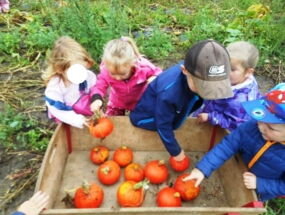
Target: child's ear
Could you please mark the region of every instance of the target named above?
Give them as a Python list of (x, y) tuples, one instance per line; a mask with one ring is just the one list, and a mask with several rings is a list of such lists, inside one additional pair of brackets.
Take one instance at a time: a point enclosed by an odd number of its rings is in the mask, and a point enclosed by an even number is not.
[(251, 74), (252, 76), (254, 72), (254, 68), (248, 68), (247, 70), (246, 68), (245, 74), (246, 72), (245, 77), (247, 78), (251, 76)]
[(183, 74), (185, 75), (189, 75), (189, 72), (187, 70), (184, 65), (181, 65), (180, 67), (182, 71)]

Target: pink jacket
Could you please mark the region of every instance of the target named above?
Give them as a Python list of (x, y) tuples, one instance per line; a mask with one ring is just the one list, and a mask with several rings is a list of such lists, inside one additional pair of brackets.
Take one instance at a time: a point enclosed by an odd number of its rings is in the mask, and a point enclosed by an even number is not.
[(132, 110), (135, 106), (143, 93), (147, 86), (147, 82), (148, 78), (152, 76), (156, 76), (163, 71), (158, 67), (154, 66), (151, 62), (144, 58), (140, 58), (137, 62), (135, 66), (135, 72), (129, 80), (117, 80), (111, 77), (103, 62), (101, 63), (100, 68), (100, 73), (97, 77), (97, 81), (95, 86), (91, 88), (91, 96), (98, 94), (102, 97), (106, 97), (107, 89), (110, 87), (109, 101), (107, 105), (117, 108), (128, 110)]

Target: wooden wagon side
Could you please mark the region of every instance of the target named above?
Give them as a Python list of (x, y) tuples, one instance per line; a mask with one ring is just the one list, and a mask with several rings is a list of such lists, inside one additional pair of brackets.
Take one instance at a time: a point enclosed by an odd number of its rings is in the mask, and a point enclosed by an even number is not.
[[(95, 209), (77, 209), (55, 208), (56, 200), (63, 185), (62, 184), (65, 180), (64, 172), (68, 166), (73, 153), (83, 153), (87, 152), (97, 145), (106, 145), (112, 150), (116, 149), (120, 144), (128, 146), (138, 153), (143, 154), (145, 150), (151, 153), (164, 154), (165, 150), (157, 133), (133, 127), (130, 122), (128, 117), (113, 117), (112, 120), (115, 126), (113, 133), (103, 140), (97, 139), (90, 136), (87, 129), (79, 129), (63, 125), (58, 126), (50, 142), (43, 161), (36, 187), (36, 190), (42, 190), (48, 193), (51, 197), (48, 207), (49, 209), (44, 211), (43, 214), (58, 214), (62, 215), (73, 214), (79, 215), (88, 214), (147, 214), (151, 215), (166, 214), (203, 214), (207, 215), (224, 214), (260, 214), (266, 211), (261, 202), (258, 202), (255, 192), (249, 190), (244, 187), (242, 179), (242, 174), (246, 168), (239, 157), (235, 157), (226, 162), (217, 172), (224, 190), (225, 198), (227, 202), (227, 206), (223, 207), (212, 207), (196, 206), (176, 208), (142, 207), (138, 208), (113, 208), (103, 207)], [(180, 129), (176, 130), (176, 136), (183, 149), (187, 152), (207, 152), (213, 127), (207, 124), (197, 124), (194, 119), (189, 118)], [(216, 143), (227, 133), (222, 129), (217, 129)], [(74, 174), (67, 177), (76, 177)], [(247, 205), (247, 207), (242, 206)]]

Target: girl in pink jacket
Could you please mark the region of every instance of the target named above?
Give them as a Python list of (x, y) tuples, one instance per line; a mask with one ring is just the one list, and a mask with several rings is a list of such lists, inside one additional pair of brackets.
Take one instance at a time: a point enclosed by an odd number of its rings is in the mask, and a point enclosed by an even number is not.
[(103, 98), (106, 96), (108, 88), (110, 88), (109, 99), (107, 106), (106, 114), (110, 116), (113, 115), (124, 115), (135, 107), (142, 94), (146, 88), (148, 83), (154, 79), (162, 70), (154, 65), (140, 54), (136, 45), (132, 39), (128, 37), (122, 37), (122, 38), (109, 41), (105, 46), (101, 64), (100, 67), (100, 74), (98, 75), (96, 85), (91, 90), (91, 111), (97, 111), (103, 106)]

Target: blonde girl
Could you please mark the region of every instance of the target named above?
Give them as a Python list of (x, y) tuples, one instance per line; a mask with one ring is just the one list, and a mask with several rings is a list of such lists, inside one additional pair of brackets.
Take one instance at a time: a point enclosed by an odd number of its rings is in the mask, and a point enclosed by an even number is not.
[(96, 77), (94, 73), (88, 69), (92, 67), (94, 63), (94, 61), (88, 53), (78, 42), (67, 36), (63, 36), (56, 40), (47, 61), (47, 68), (44, 72), (42, 77), (46, 84), (45, 95), (45, 99), (48, 110), (48, 117), (54, 119), (58, 122), (60, 121), (76, 127), (82, 128), (85, 123), (87, 125), (86, 115), (91, 115), (92, 113), (90, 109), (90, 89), (96, 82)]
[(105, 46), (97, 82), (95, 86), (91, 90), (92, 99), (91, 110), (94, 111), (99, 110), (103, 104), (103, 99), (106, 95), (109, 87), (110, 89), (109, 97), (106, 114), (109, 115), (125, 115), (127, 110), (128, 111), (132, 110), (135, 106), (146, 88), (148, 83), (154, 79), (162, 70), (154, 65), (148, 60), (141, 55), (136, 45), (132, 39), (128, 37), (122, 37), (119, 39), (115, 39), (108, 42)]

